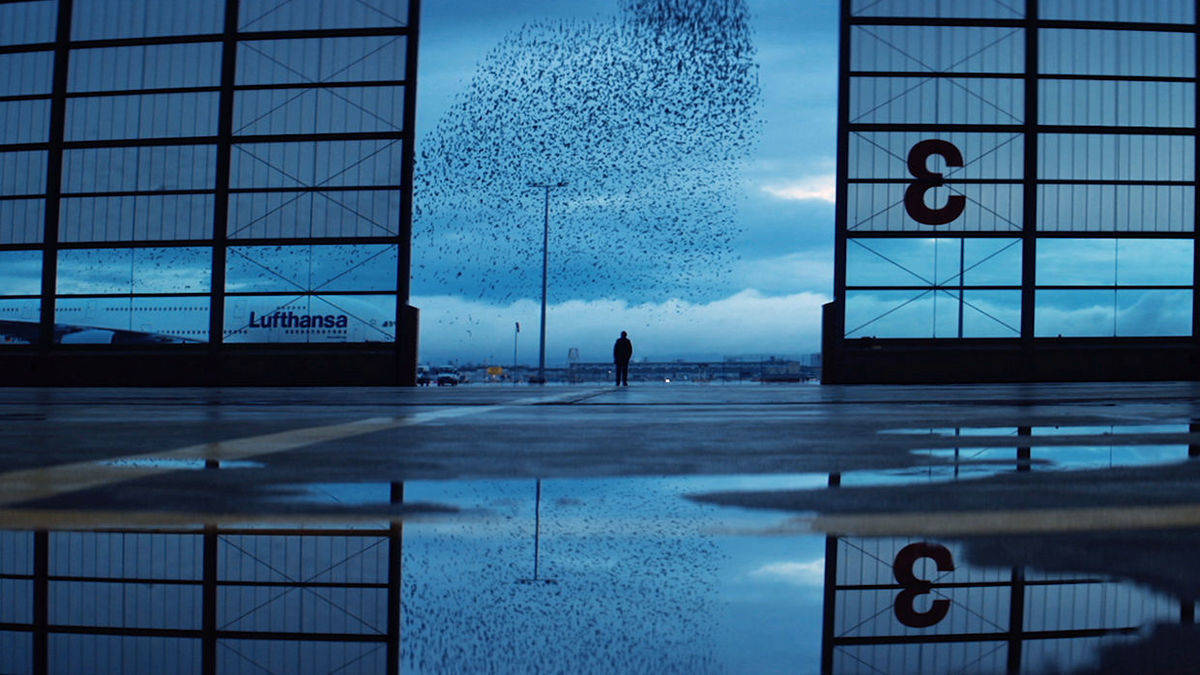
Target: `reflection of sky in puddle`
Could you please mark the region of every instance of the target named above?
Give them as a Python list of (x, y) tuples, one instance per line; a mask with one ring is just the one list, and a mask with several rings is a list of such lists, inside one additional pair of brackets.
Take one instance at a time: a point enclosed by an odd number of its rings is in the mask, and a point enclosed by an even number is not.
[[(1189, 433), (1189, 424), (1140, 424), (1130, 425), (1089, 426), (1083, 425), (1036, 426), (1030, 427), (1030, 436), (1048, 435), (1090, 435), (1176, 433)], [(881, 430), (879, 434), (894, 435), (928, 435), (948, 437), (963, 436), (1017, 436), (1019, 432), (1018, 427), (957, 427), (907, 428)]]
[[(986, 436), (1028, 439), (1019, 444), (1029, 448), (1029, 458), (1020, 465), (1032, 471), (1059, 470), (1084, 470), (1168, 464), (1187, 461), (1189, 445), (1176, 443), (1154, 444), (1152, 434), (1189, 434), (1189, 424), (1098, 425), (1032, 426), (1025, 435), (1016, 427), (946, 427), (890, 429), (879, 433), (907, 436), (932, 436), (942, 438), (961, 438)], [(850, 473), (843, 477), (843, 485), (900, 484), (923, 481), (940, 481), (983, 477), (1018, 470), (1017, 443), (1012, 446), (996, 447), (929, 448), (911, 450), (911, 454), (930, 462), (926, 465), (897, 471)], [(1074, 436), (1113, 436), (1115, 442), (1121, 435), (1137, 435), (1136, 444), (1088, 445), (1038, 445), (1038, 439), (1048, 437), (1060, 438)]]
[[(1171, 464), (1186, 461), (1188, 457), (1188, 445), (1152, 445), (1118, 446), (1031, 446), (1029, 464), (1031, 471), (1058, 470), (1082, 470)], [(996, 448), (971, 447), (958, 449), (951, 448), (914, 450), (913, 454), (933, 460), (960, 462), (957, 475), (975, 475), (1014, 472), (1017, 467), (1016, 449), (1012, 447)], [(927, 466), (919, 470), (930, 474), (944, 477), (947, 473), (954, 474), (956, 467), (952, 465)]]
[(258, 462), (242, 460), (219, 460), (218, 465), (214, 467), (206, 466), (206, 462), (211, 461), (200, 458), (190, 459), (143, 457), (131, 457), (98, 462), (99, 465), (130, 468), (155, 468), (169, 470), (202, 470), (207, 468), (234, 469), (261, 468), (266, 465)]
[(794, 489), (824, 487), (827, 477), (812, 475), (542, 480), (539, 540), (539, 578), (555, 579), (552, 585), (518, 584), (533, 575), (536, 483), (532, 480), (420, 482), (405, 484), (405, 500), (452, 504), (472, 513), (468, 518), (416, 523), (405, 527), (405, 568), (424, 571), (405, 576), (404, 632), (419, 642), (405, 658), (405, 672), (461, 672), (503, 656), (510, 671), (663, 672), (811, 670), (819, 665), (824, 539), (819, 536), (776, 538), (714, 534), (735, 523), (765, 527), (780, 522), (782, 515), (716, 507), (683, 499), (684, 494), (717, 490)]
[(1141, 435), (1159, 433), (1159, 434), (1176, 433), (1184, 434), (1189, 433), (1189, 424), (1159, 424), (1155, 425), (1145, 424), (1141, 425), (1080, 426), (1036, 426), (1031, 428), (1031, 434), (1036, 435), (1094, 435), (1117, 434), (1137, 434)]
[[(716, 508), (679, 498), (686, 493), (732, 490), (811, 489), (826, 486), (827, 475), (790, 476), (575, 479), (542, 480), (538, 560), (540, 578), (554, 579), (553, 585), (525, 586), (534, 565), (534, 480), (421, 482), (405, 484), (405, 499), (452, 504), (477, 517), (413, 523), (405, 527), (404, 634), (417, 643), (404, 659), (407, 672), (459, 671), (504, 655), (507, 670), (544, 670), (641, 671), (659, 670), (814, 672), (820, 667), (826, 540), (821, 536), (754, 537), (726, 534), (730, 519), (767, 526), (779, 516)], [(969, 567), (956, 543), (948, 546), (958, 564), (954, 573), (939, 575), (926, 559), (915, 567), (918, 577), (952, 584), (917, 602), (923, 609), (933, 597), (952, 601), (947, 620), (924, 630), (900, 624), (892, 608), (899, 592), (891, 570), (898, 551), (913, 540), (894, 538), (840, 538), (836, 571), (835, 636), (846, 641), (834, 650), (837, 672), (910, 670), (917, 663), (942, 663), (936, 668), (970, 672), (1005, 671), (1011, 571)], [(1120, 629), (1178, 616), (1178, 603), (1124, 583), (1031, 572), (1025, 630)], [(1086, 664), (1099, 645), (1121, 637), (1097, 635), (1084, 640), (1029, 640), (1024, 662), (1027, 673)], [(922, 643), (914, 638), (967, 633), (993, 637), (941, 644)], [(878, 644), (898, 637), (913, 644)]]
[[(936, 582), (912, 607), (924, 613), (934, 600), (950, 600), (946, 617), (923, 629), (904, 624), (894, 608), (902, 599), (892, 568), (911, 539), (748, 535), (787, 518), (777, 513), (718, 507), (682, 498), (687, 494), (711, 491), (821, 489), (826, 475), (793, 475), (548, 479), (541, 481), (540, 520), (535, 532), (535, 480), (414, 481), (403, 484), (404, 502), (446, 504), (464, 512), (361, 531), (338, 525), (297, 530), (272, 525), (216, 530), (217, 627), (239, 633), (217, 641), (222, 672), (262, 666), (274, 673), (299, 664), (349, 665), (344, 672), (378, 672), (381, 661), (374, 644), (305, 638), (308, 634), (377, 632), (387, 616), (388, 569), (394, 569), (402, 605), (399, 645), (404, 672), (713, 672), (816, 672), (824, 640), (833, 647), (837, 672), (917, 670), (1004, 672), (1011, 607), (1013, 570), (969, 566), (961, 543), (944, 542), (956, 569), (939, 573), (927, 557), (912, 566), (914, 577)], [(48, 535), (51, 671), (95, 662), (115, 672), (189, 671), (198, 668), (204, 548), (198, 528), (188, 532), (62, 532)], [(1121, 638), (1105, 632), (1179, 619), (1179, 602), (1126, 583), (1066, 574), (1048, 575), (1027, 569), (1023, 627), (1049, 639), (1071, 631), (1094, 631), (1082, 640), (1025, 639), (1023, 669), (1033, 673), (1087, 664), (1099, 644)], [(33, 621), (35, 540), (29, 532), (0, 532), (0, 615), (11, 625)], [(32, 631), (0, 629), (0, 672), (27, 672), (31, 667)], [(312, 492), (347, 504), (385, 503), (392, 493), (390, 484), (327, 484)], [(182, 630), (176, 637), (124, 636), (124, 631)], [(520, 583), (533, 575), (536, 533), (539, 577), (555, 583)], [(825, 634), (825, 597), (832, 597), (830, 632)], [(388, 568), (389, 546), (397, 546), (400, 565)], [(827, 543), (837, 552), (826, 576)], [(300, 588), (312, 580), (326, 586)]]
[(1013, 427), (968, 427), (966, 428), (910, 428), (881, 430), (879, 434), (892, 435), (924, 435), (947, 436), (998, 436), (1017, 435), (1017, 429)]

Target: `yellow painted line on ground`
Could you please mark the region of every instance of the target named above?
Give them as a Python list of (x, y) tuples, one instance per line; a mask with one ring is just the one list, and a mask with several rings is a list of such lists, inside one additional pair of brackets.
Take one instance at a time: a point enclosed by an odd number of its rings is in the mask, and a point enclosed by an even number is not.
[(889, 513), (872, 513), (797, 517), (788, 520), (778, 526), (756, 532), (765, 535), (789, 535), (817, 533), (860, 536), (932, 536), (1009, 535), (1188, 528), (1200, 526), (1200, 503), (1162, 506), (1085, 507), (983, 511)]
[[(523, 398), (501, 404), (477, 406), (457, 406), (394, 417), (375, 417), (344, 423), (304, 428), (216, 442), (192, 445), (162, 452), (154, 452), (114, 458), (110, 457), (0, 474), (0, 507), (62, 495), (179, 470), (177, 462), (181, 460), (208, 460), (231, 461), (246, 459), (398, 428), (481, 414), (501, 409), (556, 402), (579, 396), (577, 391), (561, 395)], [(167, 460), (164, 466), (154, 466), (155, 461)]]

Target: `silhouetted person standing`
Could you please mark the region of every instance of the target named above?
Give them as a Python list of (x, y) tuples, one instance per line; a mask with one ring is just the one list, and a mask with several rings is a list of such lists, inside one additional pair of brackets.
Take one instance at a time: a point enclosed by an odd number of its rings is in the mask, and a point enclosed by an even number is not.
[(615, 342), (613, 351), (617, 386), (628, 386), (627, 380), (629, 363), (632, 356), (633, 350), (631, 341), (627, 337), (627, 333), (623, 330), (619, 339)]

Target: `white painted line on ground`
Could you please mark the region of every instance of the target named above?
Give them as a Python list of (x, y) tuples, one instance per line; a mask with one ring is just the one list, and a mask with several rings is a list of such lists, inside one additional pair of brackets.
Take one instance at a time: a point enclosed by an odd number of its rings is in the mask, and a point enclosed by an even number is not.
[(312, 427), (210, 443), (192, 445), (162, 452), (154, 452), (115, 458), (111, 457), (0, 474), (0, 507), (53, 497), (112, 484), (176, 471), (180, 460), (205, 460), (236, 461), (408, 426), (483, 414), (501, 409), (556, 402), (579, 396), (578, 391), (554, 396), (528, 397), (501, 404), (478, 406), (459, 406), (392, 417), (375, 417), (345, 423)]

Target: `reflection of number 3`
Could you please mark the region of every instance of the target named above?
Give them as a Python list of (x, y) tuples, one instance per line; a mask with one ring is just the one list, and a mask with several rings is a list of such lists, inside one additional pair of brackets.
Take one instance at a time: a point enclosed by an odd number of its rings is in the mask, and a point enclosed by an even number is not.
[(937, 209), (929, 208), (925, 202), (926, 191), (946, 184), (943, 174), (933, 172), (928, 169), (928, 159), (935, 154), (943, 157), (948, 167), (963, 167), (963, 157), (959, 149), (948, 141), (937, 139), (929, 139), (920, 142), (913, 146), (908, 156), (907, 161), (909, 171), (916, 179), (905, 192), (904, 203), (908, 214), (919, 223), (930, 225), (944, 225), (953, 221), (961, 215), (965, 207), (966, 200), (964, 195), (951, 195), (944, 207)]
[(894, 611), (897, 618), (904, 625), (915, 628), (925, 628), (935, 625), (944, 619), (950, 609), (950, 601), (945, 599), (934, 600), (929, 610), (922, 612), (916, 610), (914, 604), (916, 597), (931, 593), (931, 581), (915, 577), (914, 568), (917, 561), (923, 558), (931, 558), (936, 564), (939, 571), (946, 572), (955, 570), (952, 554), (942, 545), (920, 542), (907, 545), (897, 554), (893, 566), (893, 573), (896, 580), (904, 589), (897, 595), (894, 605)]

